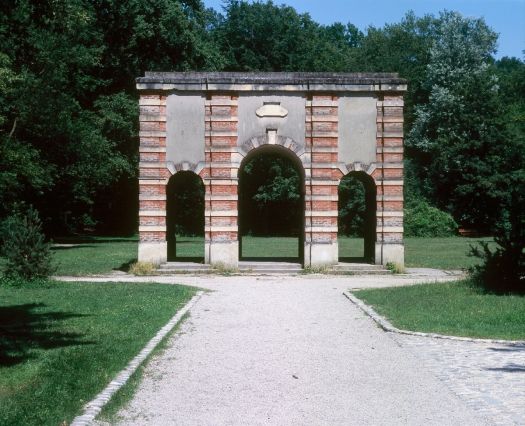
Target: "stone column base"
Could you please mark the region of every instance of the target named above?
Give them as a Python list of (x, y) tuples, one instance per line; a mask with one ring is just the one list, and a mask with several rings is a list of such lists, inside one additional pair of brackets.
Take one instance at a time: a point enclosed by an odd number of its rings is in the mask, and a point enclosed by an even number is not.
[(381, 265), (385, 265), (388, 263), (394, 263), (399, 265), (404, 266), (404, 244), (397, 243), (393, 244), (381, 243), (376, 243), (375, 250), (375, 264)]
[(304, 258), (304, 267), (318, 267), (329, 266), (334, 265), (338, 263), (338, 245), (337, 241), (330, 243), (305, 243)]
[(167, 242), (139, 242), (138, 249), (138, 261), (143, 262), (150, 262), (154, 264), (158, 265), (167, 261)]
[(214, 265), (221, 265), (232, 268), (238, 268), (239, 262), (239, 246), (238, 241), (230, 242), (212, 242), (214, 241), (205, 244), (205, 262)]

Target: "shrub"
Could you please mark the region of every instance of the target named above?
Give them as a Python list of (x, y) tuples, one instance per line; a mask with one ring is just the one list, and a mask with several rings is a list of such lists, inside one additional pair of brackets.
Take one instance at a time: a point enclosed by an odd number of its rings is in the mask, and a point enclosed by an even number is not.
[(42, 231), (42, 224), (36, 210), (30, 207), (25, 214), (15, 213), (7, 218), (1, 223), (0, 230), (0, 234), (2, 242), (1, 253), (6, 259), (6, 263), (4, 269), (4, 277), (15, 281), (20, 279), (33, 280), (48, 277), (55, 269), (52, 262), (52, 254), (50, 250), (50, 243), (45, 241), (45, 237)]
[(394, 262), (387, 262), (386, 267), (386, 269), (390, 271), (394, 274), (403, 274), (407, 271), (405, 271), (405, 267), (402, 264)]
[(482, 264), (472, 267), (470, 271), (475, 283), (490, 291), (501, 293), (525, 293), (525, 217), (523, 213), (525, 209), (525, 186), (522, 180), (521, 187), (517, 185), (510, 193), (507, 205), (502, 205), (501, 218), (495, 229), (495, 241), (497, 245), (495, 250), (491, 251), (486, 242), (481, 242), (476, 246), (471, 246), (470, 255), (481, 258)]
[(443, 237), (452, 236), (457, 233), (458, 226), (451, 215), (436, 208), (430, 205), (427, 201), (419, 199), (408, 204), (405, 209), (404, 226), (405, 236), (410, 237)]
[(136, 262), (131, 265), (129, 271), (131, 274), (138, 275), (151, 275), (155, 274), (157, 268), (156, 265), (150, 262)]

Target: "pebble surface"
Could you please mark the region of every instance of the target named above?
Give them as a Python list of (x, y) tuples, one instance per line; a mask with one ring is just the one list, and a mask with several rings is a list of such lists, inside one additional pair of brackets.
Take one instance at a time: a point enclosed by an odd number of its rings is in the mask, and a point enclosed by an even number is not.
[[(127, 425), (357, 425), (369, 424), (378, 425), (406, 424), (415, 425), (442, 425), (453, 424), (474, 425), (495, 424), (494, 412), (478, 401), (474, 403), (440, 373), (439, 345), (449, 343), (441, 341), (419, 348), (416, 336), (402, 336), (384, 332), (365, 314), (343, 296), (342, 292), (350, 288), (378, 287), (409, 284), (423, 279), (396, 277), (325, 277), (313, 275), (290, 277), (164, 277), (164, 282), (179, 282), (209, 289), (192, 309), (190, 318), (184, 323), (179, 334), (173, 337), (165, 351), (148, 364), (144, 377), (133, 399), (118, 414), (118, 424)], [(519, 421), (519, 406), (505, 418), (508, 422)], [(491, 399), (491, 389), (486, 389), (485, 399)]]

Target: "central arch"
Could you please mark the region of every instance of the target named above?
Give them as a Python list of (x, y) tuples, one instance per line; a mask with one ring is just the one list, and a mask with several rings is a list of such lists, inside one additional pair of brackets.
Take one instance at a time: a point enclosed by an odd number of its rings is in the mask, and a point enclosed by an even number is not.
[[(238, 188), (238, 219), (239, 259), (263, 261), (267, 260), (296, 261), (304, 265), (305, 222), (305, 173), (303, 165), (295, 150), (288, 148), (293, 145), (294, 149), (298, 146), (292, 142), (288, 147), (278, 144), (264, 143), (256, 147), (251, 147), (243, 158), (238, 170), (239, 183)], [(287, 164), (292, 167), (297, 175), (297, 183), (290, 174), (291, 180), (281, 179), (281, 183), (295, 185), (289, 189), (299, 197), (292, 202), (270, 202), (262, 209), (257, 210), (254, 206), (256, 202), (247, 198), (253, 195), (253, 181), (250, 189), (250, 178), (247, 172), (246, 167), (261, 167), (261, 159), (265, 159), (267, 164), (275, 164), (276, 168)], [(279, 250), (275, 247), (261, 257), (252, 255), (242, 248), (249, 248), (243, 245), (243, 239), (250, 233), (259, 236), (263, 235), (268, 236), (292, 237), (297, 239), (297, 256), (292, 257), (279, 255)], [(273, 182), (266, 182), (273, 185), (275, 181), (275, 177)], [(254, 225), (254, 218), (259, 222)]]

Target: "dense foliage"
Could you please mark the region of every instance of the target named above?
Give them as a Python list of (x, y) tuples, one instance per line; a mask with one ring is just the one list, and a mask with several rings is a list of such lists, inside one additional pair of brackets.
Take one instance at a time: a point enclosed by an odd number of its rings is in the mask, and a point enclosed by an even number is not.
[(15, 282), (20, 279), (27, 280), (33, 280), (48, 277), (54, 270), (50, 248), (50, 244), (45, 241), (45, 237), (42, 231), (42, 226), (37, 210), (30, 208), (24, 213), (18, 212), (8, 217), (0, 223), (0, 233), (1, 249), (0, 253), (6, 260), (3, 272), (3, 278)]
[(446, 237), (455, 235), (459, 227), (451, 215), (428, 204), (425, 200), (420, 199), (407, 203), (405, 208), (404, 225), (404, 233), (406, 237)]
[(196, 236), (204, 236), (204, 204), (205, 194), (204, 185), (200, 177), (193, 172), (183, 171), (175, 174), (171, 177), (167, 187), (167, 230), (169, 235), (168, 240), (174, 239), (175, 235)]
[[(149, 70), (332, 71), (348, 72), (369, 71), (397, 72), (410, 82), (406, 100), (406, 156), (410, 163), (410, 188), (418, 193), (420, 215), (428, 212), (427, 222), (437, 214), (429, 205), (450, 214), (459, 225), (491, 232), (506, 225), (500, 211), (508, 205), (509, 181), (523, 170), (525, 143), (525, 63), (519, 58), (493, 59), (498, 37), (481, 19), (468, 18), (454, 12), (418, 17), (409, 12), (400, 22), (359, 31), (352, 23), (321, 25), (290, 7), (267, 2), (225, 1), (222, 14), (205, 8), (201, 0), (134, 0), (123, 2), (112, 0), (55, 0), (51, 1), (7, 0), (0, 4), (0, 218), (8, 216), (19, 199), (33, 204), (40, 213), (47, 231), (56, 234), (90, 229), (132, 232), (136, 229), (138, 112), (134, 78)], [(297, 198), (295, 179), (277, 162), (268, 169), (275, 182), (262, 184), (250, 194), (262, 210), (280, 208), (284, 218)], [(360, 217), (363, 206), (349, 196), (349, 204), (338, 207), (345, 217)], [(359, 221), (345, 227), (344, 233), (357, 233), (360, 226)], [(358, 186), (347, 190), (358, 195)]]
[(301, 229), (304, 204), (300, 188), (302, 178), (298, 170), (288, 158), (273, 153), (254, 157), (250, 159), (243, 165), (239, 177), (239, 194), (240, 230), (242, 235), (267, 235), (298, 236)]
[(493, 251), (486, 243), (480, 243), (476, 246), (471, 246), (471, 255), (481, 258), (482, 262), (479, 266), (472, 267), (471, 272), (475, 282), (488, 290), (503, 293), (512, 292), (525, 294), (525, 252), (524, 248), (525, 236), (525, 171), (521, 170), (509, 177), (508, 186), (505, 199), (500, 209), (500, 217), (495, 226), (495, 241), (497, 245)]

